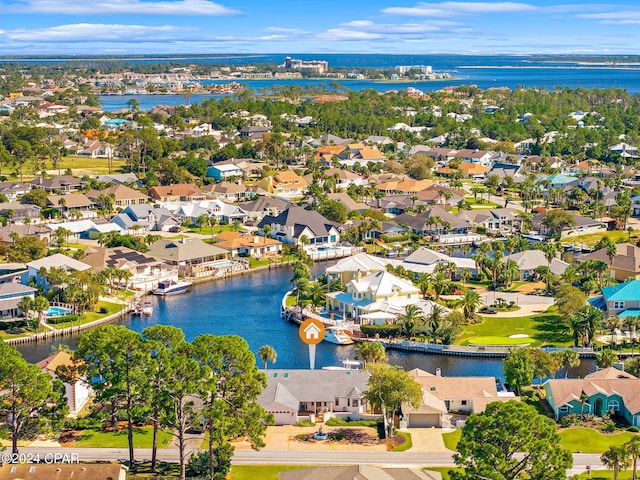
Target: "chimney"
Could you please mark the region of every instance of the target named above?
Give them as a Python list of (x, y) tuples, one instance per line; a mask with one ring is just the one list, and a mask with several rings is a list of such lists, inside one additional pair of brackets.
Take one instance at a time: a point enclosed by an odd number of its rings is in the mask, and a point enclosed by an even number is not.
[(254, 236), (253, 239), (253, 243), (255, 244), (259, 244), (260, 242), (260, 237), (258, 236)]
[(358, 270), (356, 274), (356, 281), (360, 281), (362, 277), (362, 274), (360, 270)]
[(438, 366), (438, 368), (436, 368), (435, 375), (439, 377), (443, 376), (441, 374), (441, 370)]

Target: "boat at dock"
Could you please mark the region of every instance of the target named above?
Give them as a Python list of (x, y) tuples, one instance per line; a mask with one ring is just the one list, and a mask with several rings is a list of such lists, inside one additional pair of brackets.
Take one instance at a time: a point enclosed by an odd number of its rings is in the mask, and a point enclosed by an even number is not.
[(147, 301), (142, 304), (141, 309), (142, 314), (146, 316), (151, 316), (153, 313), (153, 307), (150, 302)]
[(332, 326), (325, 329), (324, 341), (335, 344), (340, 345), (349, 345), (354, 343), (354, 341), (344, 328), (337, 326)]
[(157, 288), (152, 291), (153, 294), (162, 296), (173, 295), (182, 293), (186, 292), (193, 282), (187, 281), (182, 281), (167, 280), (159, 282), (159, 283)]

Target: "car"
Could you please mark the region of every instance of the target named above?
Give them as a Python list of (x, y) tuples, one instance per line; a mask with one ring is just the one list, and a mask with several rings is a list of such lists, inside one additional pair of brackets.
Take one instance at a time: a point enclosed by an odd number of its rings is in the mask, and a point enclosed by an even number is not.
[(179, 233), (181, 230), (182, 229), (178, 226), (173, 226), (169, 228), (169, 232), (172, 233)]
[(479, 310), (479, 313), (484, 314), (497, 314), (498, 312), (496, 309), (488, 307), (484, 307)]

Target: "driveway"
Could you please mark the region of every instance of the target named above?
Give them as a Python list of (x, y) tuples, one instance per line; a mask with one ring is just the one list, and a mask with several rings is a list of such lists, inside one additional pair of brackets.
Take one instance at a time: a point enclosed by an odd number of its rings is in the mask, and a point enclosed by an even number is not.
[(451, 451), (445, 447), (442, 435), (445, 430), (438, 428), (409, 428), (405, 430), (411, 435), (413, 447), (408, 451), (415, 452), (435, 452), (450, 453)]

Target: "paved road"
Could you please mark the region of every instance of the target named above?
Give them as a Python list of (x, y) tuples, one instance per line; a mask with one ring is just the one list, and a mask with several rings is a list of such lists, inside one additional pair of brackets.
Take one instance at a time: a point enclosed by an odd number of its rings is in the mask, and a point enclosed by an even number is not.
[[(393, 467), (453, 466), (452, 453), (400, 452), (315, 452), (311, 451), (237, 450), (234, 455), (232, 462), (236, 464), (313, 465), (359, 465), (364, 464)], [(128, 457), (128, 449), (92, 448), (32, 447), (25, 447), (20, 449), (21, 454), (39, 454), (43, 457), (48, 454), (48, 458), (54, 458), (50, 455), (68, 455), (61, 461), (72, 461), (77, 458), (80, 462), (103, 461), (125, 461)], [(604, 469), (600, 461), (600, 455), (588, 454), (574, 454), (574, 466), (569, 473), (574, 474), (584, 472), (588, 464), (593, 469)], [(166, 448), (159, 450), (159, 460), (178, 463), (178, 449)], [(151, 457), (151, 449), (136, 449), (136, 459), (142, 461)]]

